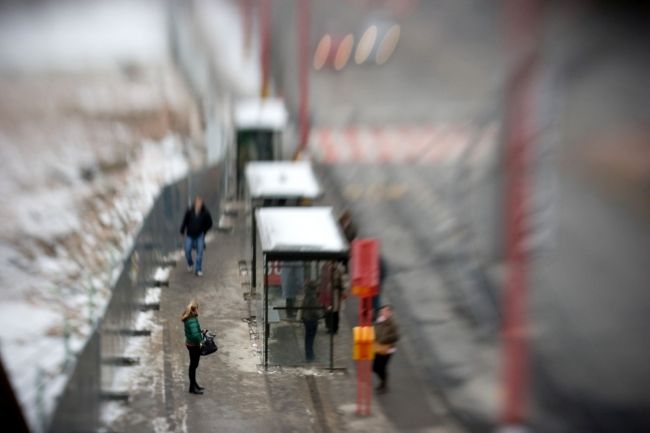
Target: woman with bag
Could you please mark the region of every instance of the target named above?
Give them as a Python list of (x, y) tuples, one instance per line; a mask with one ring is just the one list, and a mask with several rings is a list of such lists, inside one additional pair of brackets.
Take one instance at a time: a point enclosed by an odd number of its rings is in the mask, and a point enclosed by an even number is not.
[(189, 377), (190, 383), (189, 392), (193, 394), (203, 394), (203, 387), (199, 386), (196, 380), (196, 370), (198, 367), (201, 354), (201, 344), (203, 337), (202, 331), (198, 319), (198, 303), (193, 300), (185, 309), (181, 317), (184, 327), (186, 341), (185, 343), (189, 353), (190, 362), (189, 365)]
[(379, 310), (377, 319), (375, 323), (375, 357), (373, 363), (373, 370), (380, 379), (380, 383), (376, 390), (379, 393), (384, 393), (388, 391), (388, 387), (387, 382), (388, 378), (387, 367), (392, 354), (396, 352), (395, 344), (399, 339), (399, 335), (397, 326), (393, 318), (392, 310), (390, 306), (384, 304)]

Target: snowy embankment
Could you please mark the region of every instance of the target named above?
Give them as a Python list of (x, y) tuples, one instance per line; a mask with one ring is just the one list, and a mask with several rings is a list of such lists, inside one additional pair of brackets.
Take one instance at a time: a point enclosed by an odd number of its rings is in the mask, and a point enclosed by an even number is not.
[(162, 186), (185, 175), (191, 167), (199, 164), (203, 156), (197, 110), (167, 58), (164, 2), (118, 0), (109, 2), (48, 2), (36, 5), (3, 6), (0, 12), (0, 219), (0, 353), (33, 432), (43, 431), (74, 363), (75, 355), (82, 349), (109, 300), (110, 291), (142, 223)]

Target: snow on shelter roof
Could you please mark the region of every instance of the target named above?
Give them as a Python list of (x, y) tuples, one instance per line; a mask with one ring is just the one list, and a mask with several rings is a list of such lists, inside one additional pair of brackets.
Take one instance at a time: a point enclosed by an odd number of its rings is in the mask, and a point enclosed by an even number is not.
[(241, 100), (236, 104), (234, 112), (234, 122), (237, 129), (264, 129), (281, 130), (286, 126), (288, 115), (286, 108), (282, 100), (278, 98), (272, 98), (258, 99), (253, 98)]
[(310, 259), (317, 257), (325, 259), (330, 258), (346, 258), (349, 247), (338, 224), (337, 220), (331, 207), (272, 207), (257, 209), (256, 220), (263, 252), (278, 259), (290, 257), (297, 260), (301, 258)]
[(296, 198), (317, 199), (322, 192), (314, 174), (311, 163), (307, 161), (278, 161), (268, 162), (252, 162), (247, 164), (245, 173), (251, 199), (289, 199)]

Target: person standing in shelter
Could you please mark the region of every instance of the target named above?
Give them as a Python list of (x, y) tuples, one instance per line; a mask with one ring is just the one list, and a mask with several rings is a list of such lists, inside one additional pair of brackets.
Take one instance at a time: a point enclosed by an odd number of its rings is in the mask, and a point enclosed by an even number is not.
[(310, 280), (305, 285), (305, 294), (301, 305), (300, 316), (304, 326), (305, 336), (305, 355), (307, 362), (311, 362), (315, 360), (314, 343), (318, 327), (318, 323), (321, 317), (321, 306), (318, 299), (318, 288), (315, 282)]
[(295, 318), (296, 313), (294, 307), (297, 294), (300, 288), (302, 288), (305, 282), (304, 273), (304, 266), (302, 262), (283, 262), (281, 269), (281, 283), (282, 295), (286, 302), (286, 314), (288, 318)]
[[(189, 273), (194, 270), (197, 276), (202, 276), (202, 264), (205, 247), (205, 237), (207, 232), (212, 228), (213, 222), (210, 213), (205, 206), (201, 196), (196, 196), (194, 200), (193, 206), (189, 207), (185, 214), (180, 230), (181, 235), (185, 236), (184, 249)], [(196, 260), (194, 261), (192, 257), (192, 250), (196, 250)]]
[(202, 333), (198, 319), (198, 303), (195, 301), (191, 301), (182, 314), (181, 319), (184, 324), (185, 342), (189, 355), (190, 360), (189, 367), (189, 382), (190, 380), (189, 392), (193, 394), (203, 394), (203, 387), (199, 386), (196, 380), (196, 371), (199, 364), (201, 353), (201, 343), (203, 338)]
[(328, 334), (337, 334), (339, 326), (339, 319), (342, 302), (346, 298), (343, 265), (336, 262), (325, 262), (321, 268), (319, 291), (319, 299), (321, 304), (325, 309), (325, 322)]
[(397, 325), (393, 317), (392, 307), (385, 305), (379, 309), (378, 316), (375, 325), (375, 357), (373, 361), (373, 370), (380, 379), (380, 383), (376, 389), (378, 393), (384, 393), (388, 391), (388, 375), (387, 368), (391, 357), (396, 351), (395, 345), (399, 339), (399, 334)]

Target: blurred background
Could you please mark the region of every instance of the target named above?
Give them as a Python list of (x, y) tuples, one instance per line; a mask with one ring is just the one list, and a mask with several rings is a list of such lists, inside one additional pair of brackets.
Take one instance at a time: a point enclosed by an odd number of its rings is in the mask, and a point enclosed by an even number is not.
[[(310, 158), (337, 205), (350, 209), (362, 235), (380, 238), (388, 272), (385, 288), (405, 331), (418, 347), (413, 364), (426, 379), (421, 385), (436, 392), (470, 431), (488, 431), (500, 423), (523, 423), (540, 432), (650, 432), (650, 344), (646, 335), (650, 319), (650, 53), (650, 2), (639, 0), (500, 0), (194, 0), (181, 2), (145, 0), (18, 0), (0, 2), (0, 352), (4, 369), (32, 432), (56, 430), (57, 408), (77, 362), (102, 321), (114, 287), (141, 228), (163, 186), (217, 164), (228, 179), (233, 137), (232, 106), (241, 97), (282, 97), (291, 119), (282, 144), (284, 158)], [(220, 192), (226, 198), (231, 191), (224, 179)], [(397, 430), (412, 431), (416, 426), (403, 424)]]

